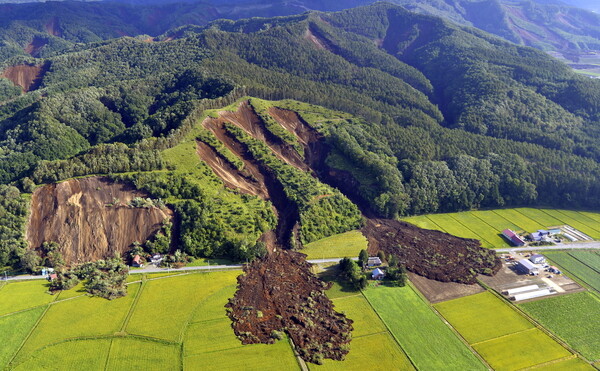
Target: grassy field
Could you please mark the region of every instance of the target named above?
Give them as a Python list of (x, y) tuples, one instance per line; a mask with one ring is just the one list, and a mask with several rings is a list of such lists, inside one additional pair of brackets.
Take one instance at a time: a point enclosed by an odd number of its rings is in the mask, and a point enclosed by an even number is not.
[(242, 346), (232, 331), (224, 306), (235, 291), (236, 279), (241, 271), (228, 271), (164, 276), (141, 275), (145, 282), (129, 284), (129, 296), (110, 301), (73, 292), (64, 292), (57, 296), (48, 295), (41, 281), (9, 284), (0, 291), (12, 293), (19, 298), (27, 298), (37, 308), (26, 310), (15, 300), (2, 303), (6, 311), (14, 311), (0, 317), (0, 369), (33, 370), (61, 370), (65, 369), (90, 370), (122, 370), (141, 369), (156, 370), (179, 369), (183, 364), (188, 369), (254, 369), (258, 370), (299, 369), (289, 341), (285, 340), (273, 345)]
[(350, 352), (344, 362), (325, 360), (323, 366), (309, 365), (312, 370), (354, 370), (361, 371), (367, 369), (374, 369), (389, 370), (394, 369), (411, 370), (415, 369), (409, 360), (377, 314), (363, 295), (359, 292), (346, 292), (339, 290), (335, 286), (328, 290), (328, 296), (333, 290), (335, 298), (333, 302), (337, 311), (345, 314), (354, 321), (353, 325), (354, 329), (350, 346)]
[(527, 319), (520, 315), (508, 305), (489, 292), (485, 292), (473, 295), (440, 303), (433, 306), (457, 329), (457, 331), (471, 344), (526, 330), (535, 327)]
[(543, 371), (562, 371), (566, 370), (573, 371), (595, 371), (596, 369), (586, 362), (579, 358), (572, 358), (564, 360), (554, 362), (540, 366), (536, 366), (530, 370)]
[(307, 259), (319, 259), (349, 257), (357, 257), (361, 249), (367, 249), (367, 240), (360, 231), (356, 230), (332, 236), (307, 244), (300, 252), (307, 254)]
[(490, 292), (486, 292), (440, 303), (434, 306), (450, 323), (495, 370), (517, 370), (572, 356), (570, 352), (549, 336), (537, 328), (516, 310)]
[(546, 251), (545, 254), (550, 260), (561, 267), (569, 273), (587, 284), (595, 290), (600, 291), (600, 274), (598, 270), (600, 267), (593, 268), (579, 260), (575, 257), (580, 257), (584, 259), (583, 255), (579, 255), (578, 252), (555, 252)]
[(471, 211), (455, 213), (422, 215), (402, 219), (423, 228), (439, 230), (462, 237), (479, 239), (484, 247), (492, 247), (496, 248), (509, 247), (508, 243), (501, 235), (501, 231), (508, 228), (517, 231), (533, 232), (539, 229), (543, 229), (554, 226), (569, 225), (595, 239), (600, 240), (600, 213), (585, 212), (551, 209), (515, 208), (517, 209), (503, 209), (479, 211)]
[(11, 313), (47, 304), (55, 299), (57, 297), (46, 294), (48, 287), (48, 283), (44, 280), (33, 280), (35, 281), (17, 282), (8, 284), (0, 290), (0, 316)]
[(571, 356), (571, 353), (540, 330), (536, 328), (531, 329), (475, 344), (473, 344), (474, 349), (497, 371), (510, 370), (518, 370), (536, 365)]
[(598, 318), (600, 311), (600, 300), (593, 295), (587, 292), (580, 292), (522, 304), (520, 306), (535, 319), (566, 342), (585, 357), (592, 361), (600, 360), (600, 322)]
[(0, 369), (4, 365), (8, 364), (11, 358), (19, 348), (38, 320), (46, 308), (41, 307), (26, 311), (21, 312), (13, 315), (0, 318), (0, 347)]
[(398, 288), (394, 287), (378, 287), (365, 290), (364, 294), (374, 308), (418, 369), (429, 370), (445, 369), (468, 370), (486, 369), (485, 367), (471, 351), (445, 323), (436, 315), (426, 302), (421, 299), (411, 287)]

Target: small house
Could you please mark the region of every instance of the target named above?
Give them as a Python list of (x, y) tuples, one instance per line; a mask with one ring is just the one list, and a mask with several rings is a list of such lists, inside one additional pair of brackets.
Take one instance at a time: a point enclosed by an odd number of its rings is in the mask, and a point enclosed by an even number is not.
[(142, 264), (140, 255), (135, 255), (133, 259), (132, 260), (132, 266), (135, 267), (143, 267), (143, 264)]
[(376, 280), (380, 280), (384, 278), (385, 276), (385, 272), (379, 268), (376, 268), (372, 273), (372, 278)]
[(532, 263), (537, 264), (541, 264), (545, 263), (545, 258), (543, 255), (537, 254), (533, 254), (529, 259)]
[(382, 263), (381, 259), (378, 257), (369, 257), (367, 263), (368, 267), (376, 267), (381, 265)]
[(161, 263), (163, 259), (163, 256), (160, 254), (155, 254), (155, 255), (151, 257), (151, 264), (155, 264), (157, 265)]
[(48, 276), (48, 281), (53, 281), (57, 279), (58, 277), (59, 276), (55, 273), (53, 273)]
[(537, 268), (530, 260), (526, 259), (522, 259), (518, 261), (517, 266), (516, 266), (518, 271), (523, 274), (536, 275), (539, 273)]

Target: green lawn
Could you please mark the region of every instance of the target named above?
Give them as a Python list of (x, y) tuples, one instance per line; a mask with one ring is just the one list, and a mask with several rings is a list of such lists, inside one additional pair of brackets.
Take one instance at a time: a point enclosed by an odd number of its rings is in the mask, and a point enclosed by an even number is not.
[(503, 230), (508, 228), (517, 231), (533, 232), (540, 229), (563, 225), (570, 225), (575, 228), (595, 239), (600, 239), (600, 213), (582, 212), (565, 210), (547, 209), (517, 208), (515, 209), (503, 209), (440, 214), (433, 214), (409, 217), (402, 219), (423, 228), (441, 230), (460, 237), (479, 239), (484, 247), (500, 248), (509, 246), (508, 242), (500, 235)]
[(429, 370), (447, 369), (466, 370), (486, 369), (479, 360), (448, 326), (436, 315), (426, 302), (421, 299), (411, 287), (378, 287), (365, 289), (364, 294), (418, 369)]
[(523, 309), (539, 322), (570, 345), (574, 349), (590, 360), (600, 360), (600, 300), (596, 297), (588, 292), (581, 292), (572, 294), (549, 298), (542, 300), (526, 303), (519, 305)]
[(470, 344), (472, 344), (532, 328), (533, 326), (526, 318), (522, 316), (507, 304), (489, 292), (485, 292), (436, 304), (434, 306), (456, 329)]
[(300, 252), (307, 254), (307, 259), (324, 259), (331, 258), (356, 257), (362, 249), (367, 249), (367, 240), (360, 231), (356, 230), (332, 236), (307, 244)]
[(12, 357), (21, 345), (46, 308), (41, 307), (0, 318), (0, 348), (0, 369), (4, 369)]
[(499, 371), (518, 370), (558, 359), (571, 356), (571, 353), (547, 335), (537, 328), (531, 329), (486, 341), (473, 345), (475, 349), (495, 370)]
[(33, 280), (31, 281), (9, 283), (0, 290), (0, 316), (10, 313), (38, 306), (44, 305), (56, 299), (57, 297), (46, 293), (48, 289), (48, 283), (44, 280)]

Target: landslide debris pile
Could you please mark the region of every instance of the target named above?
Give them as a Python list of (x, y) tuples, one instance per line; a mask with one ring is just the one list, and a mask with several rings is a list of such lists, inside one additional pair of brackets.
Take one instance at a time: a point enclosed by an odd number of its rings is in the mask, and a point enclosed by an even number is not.
[(244, 344), (265, 343), (270, 344), (280, 337), (279, 333), (287, 333), (292, 340), (300, 356), (307, 361), (321, 364), (323, 357), (341, 361), (349, 351), (349, 344), (351, 339), (352, 321), (334, 310), (332, 302), (324, 293), (332, 283), (325, 283), (310, 272), (311, 264), (305, 261), (305, 255), (292, 251), (279, 249), (263, 259), (257, 259), (245, 267), (244, 274), (238, 277), (238, 289), (235, 295), (226, 306), (236, 334)]
[(368, 219), (362, 229), (369, 242), (369, 252), (374, 253), (381, 250), (389, 254), (395, 255), (406, 267), (410, 271), (428, 278), (444, 282), (455, 282), (473, 284), (477, 282), (476, 278), (479, 273), (490, 275), (494, 274), (501, 268), (501, 264), (494, 251), (482, 248), (479, 240), (461, 238), (439, 231), (422, 229), (408, 223), (389, 219)]
[(149, 196), (125, 184), (115, 183), (103, 177), (92, 177), (83, 179), (74, 179), (56, 184), (50, 184), (37, 189), (32, 196), (30, 218), (27, 231), (27, 238), (30, 248), (40, 250), (44, 242), (58, 242), (59, 250), (67, 264), (79, 263), (112, 257), (116, 252), (120, 255), (129, 250), (132, 243), (136, 241), (143, 243), (160, 229), (165, 220), (172, 220), (173, 212), (166, 207), (132, 207), (127, 204), (136, 197), (145, 198)]

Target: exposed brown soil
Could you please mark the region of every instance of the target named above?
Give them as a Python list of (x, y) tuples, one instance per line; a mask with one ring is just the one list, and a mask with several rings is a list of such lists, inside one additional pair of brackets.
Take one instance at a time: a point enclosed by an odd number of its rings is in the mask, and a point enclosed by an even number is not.
[(274, 343), (274, 331), (286, 332), (292, 340), (302, 358), (308, 361), (316, 361), (318, 357), (342, 360), (348, 352), (348, 345), (351, 339), (352, 321), (333, 309), (333, 304), (323, 291), (330, 287), (310, 272), (311, 264), (306, 262), (305, 255), (291, 251), (277, 250), (264, 259), (254, 261), (244, 269), (245, 274), (238, 277), (238, 290), (235, 296), (227, 305), (236, 335), (240, 337), (244, 344), (263, 343)]
[(58, 17), (54, 17), (48, 21), (45, 26), (45, 28), (48, 34), (59, 37), (62, 37), (62, 31), (60, 27), (60, 23)]
[(32, 41), (25, 47), (24, 51), (30, 55), (34, 57), (40, 56), (39, 55), (39, 53), (44, 46), (48, 44), (48, 40), (44, 38), (38, 36), (34, 36)]
[[(278, 246), (289, 246), (295, 228), (299, 220), (299, 212), (297, 206), (287, 198), (283, 186), (271, 169), (255, 159), (245, 144), (229, 134), (225, 128), (226, 123), (234, 124), (244, 130), (255, 138), (267, 141), (268, 134), (261, 123), (262, 128), (254, 127), (260, 120), (249, 106), (248, 102), (244, 102), (236, 112), (220, 112), (219, 118), (207, 118), (202, 125), (209, 130), (234, 154), (244, 162), (244, 169), (249, 177), (255, 179), (262, 189), (266, 191), (266, 199), (272, 202), (278, 221), (275, 233), (275, 244), (271, 244), (272, 239), (266, 239), (268, 251), (272, 251)], [(271, 142), (270, 149), (279, 148), (283, 154), (282, 147)]]
[(485, 291), (480, 285), (464, 284), (453, 282), (442, 282), (430, 279), (413, 273), (408, 274), (410, 280), (416, 287), (426, 298), (429, 302), (433, 304), (466, 296), (471, 295)]
[[(264, 184), (264, 180), (261, 184), (255, 177), (245, 175), (209, 145), (198, 140), (197, 144), (198, 148), (197, 152), (201, 159), (206, 162), (216, 175), (221, 178), (226, 186), (233, 189), (238, 189), (240, 192), (256, 196), (264, 199), (268, 199), (268, 191)], [(257, 172), (259, 179), (263, 177), (259, 172)]]
[(26, 64), (8, 67), (2, 73), (0, 77), (6, 78), (13, 82), (17, 86), (21, 87), (24, 92), (36, 90), (41, 84), (44, 76), (50, 66), (49, 63), (39, 65), (32, 65)]
[(332, 51), (332, 48), (329, 42), (323, 38), (319, 37), (319, 36), (312, 27), (309, 26), (306, 31), (304, 37), (305, 39), (309, 41), (315, 46), (319, 49), (323, 50)]
[[(111, 257), (115, 253), (122, 254), (129, 250), (133, 241), (144, 242), (158, 230), (165, 219), (172, 220), (173, 212), (167, 208), (132, 208), (125, 205), (135, 197), (148, 197), (148, 195), (124, 184), (113, 183), (106, 178), (100, 177), (75, 179), (60, 183), (43, 186), (34, 192), (31, 203), (31, 213), (27, 233), (27, 238), (31, 249), (39, 249), (44, 242), (58, 242), (60, 251), (68, 264), (86, 262)], [(116, 206), (107, 206), (117, 199), (121, 203)]]
[(456, 282), (470, 284), (476, 283), (476, 275), (488, 267), (493, 274), (501, 268), (500, 260), (495, 256), (495, 252), (481, 247), (481, 243), (477, 240), (460, 238), (440, 231), (422, 229), (409, 223), (387, 219), (367, 219), (362, 231), (369, 241), (369, 252), (373, 254), (381, 250), (398, 257), (400, 262), (404, 264), (408, 270), (425, 277), (444, 282)]

